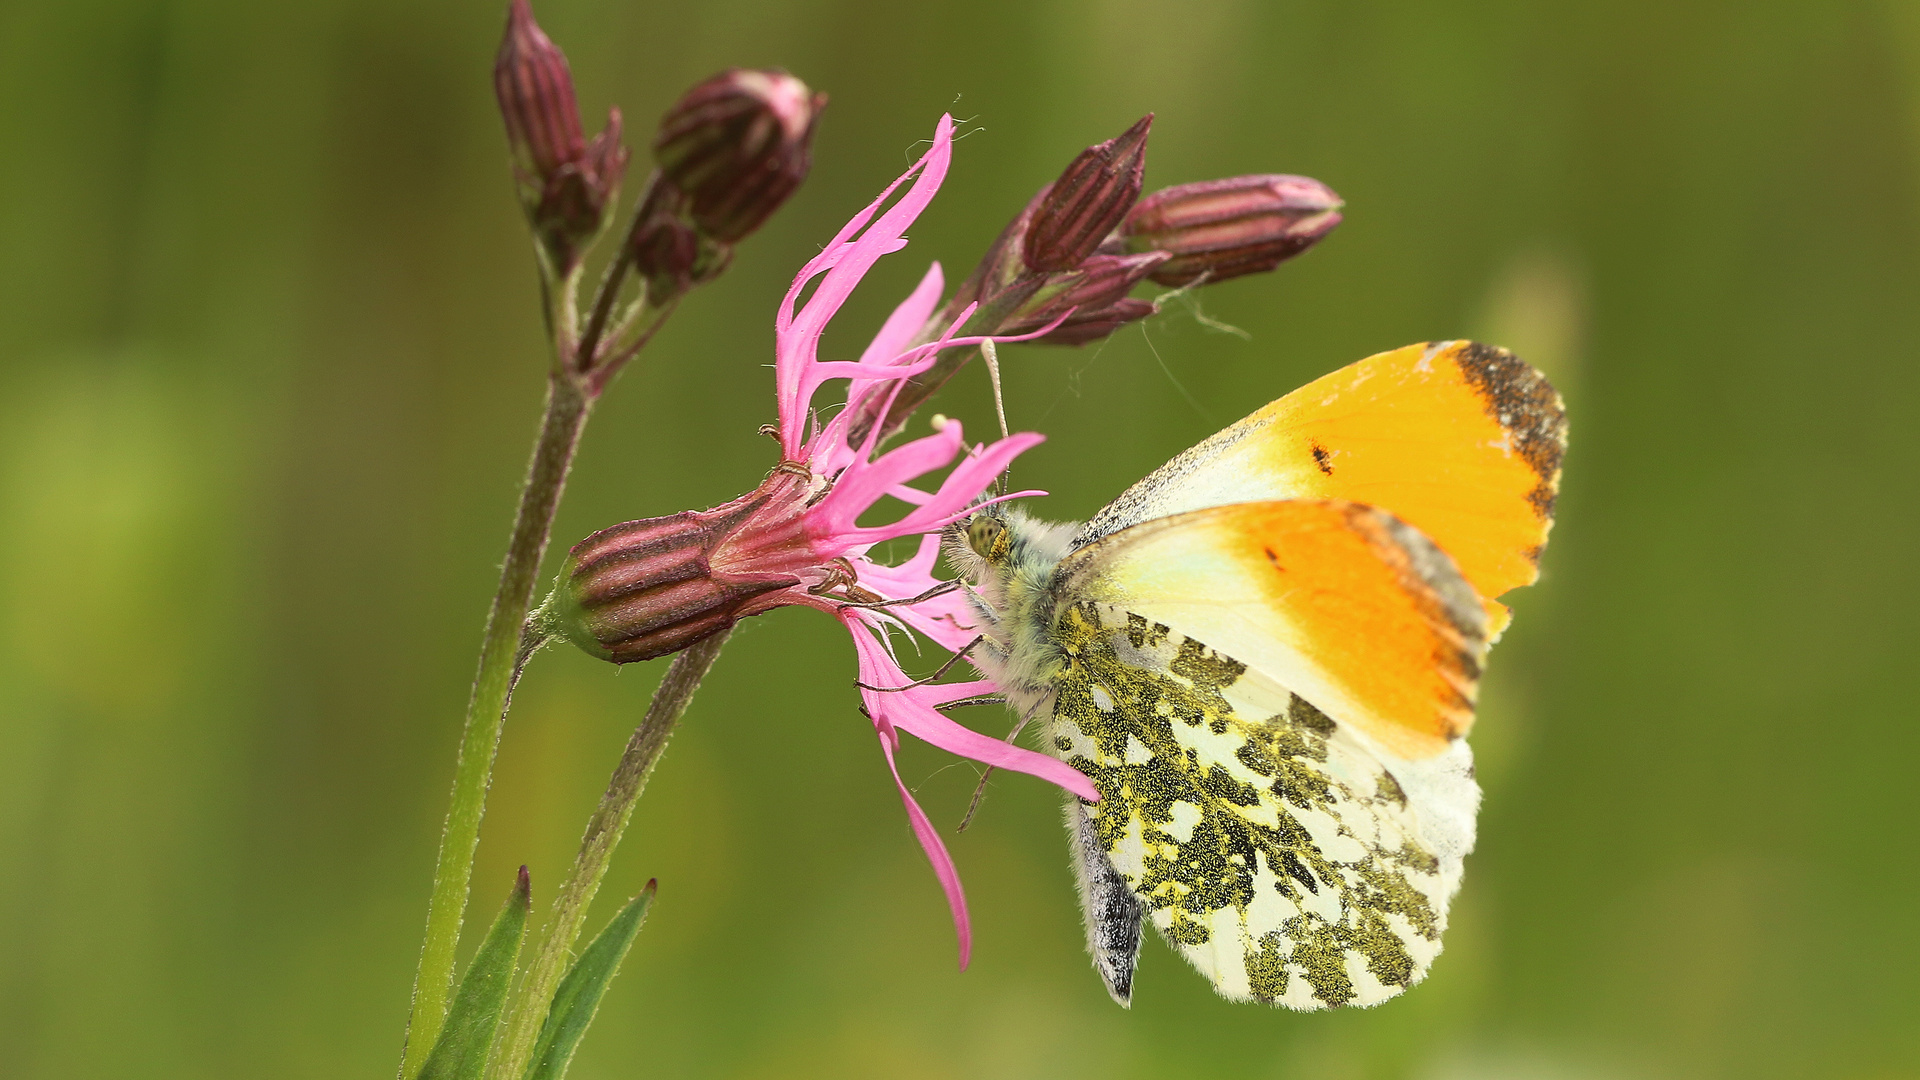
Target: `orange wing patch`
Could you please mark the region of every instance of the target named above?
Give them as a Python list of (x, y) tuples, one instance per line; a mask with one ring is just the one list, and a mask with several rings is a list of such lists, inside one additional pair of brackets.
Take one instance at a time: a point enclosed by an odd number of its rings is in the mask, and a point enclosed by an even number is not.
[(1417, 344), (1366, 358), (1296, 390), (1193, 448), (1135, 486), (1087, 526), (1091, 538), (1164, 514), (1232, 503), (1284, 498), (1336, 498), (1378, 506), (1419, 529), (1448, 553), (1483, 598), (1496, 636), (1507, 620), (1507, 610), (1492, 599), (1538, 578), (1537, 561), (1550, 529), (1567, 433), (1561, 397), (1540, 373), (1504, 350), (1471, 342)]
[(1064, 599), (1108, 602), (1178, 631), (1273, 678), (1335, 720), (1365, 732), (1391, 752), (1408, 759), (1432, 757), (1469, 729), (1487, 640), (1487, 622), (1478, 598), (1445, 554), (1410, 526), (1377, 509), (1339, 500), (1287, 500), (1222, 506), (1157, 519), (1110, 535), (1070, 555), (1061, 563), (1056, 593)]
[[(1551, 526), (1567, 429), (1561, 399), (1544, 377), (1506, 351), (1470, 342), (1410, 346), (1364, 359), (1292, 392), (1248, 419), (1268, 423), (1226, 451), (1223, 466), (1273, 470), (1303, 496), (1344, 499), (1382, 507), (1419, 529), (1446, 551), (1482, 597), (1490, 599), (1538, 579), (1537, 561)], [(1504, 627), (1505, 607), (1489, 603), (1489, 614)]]

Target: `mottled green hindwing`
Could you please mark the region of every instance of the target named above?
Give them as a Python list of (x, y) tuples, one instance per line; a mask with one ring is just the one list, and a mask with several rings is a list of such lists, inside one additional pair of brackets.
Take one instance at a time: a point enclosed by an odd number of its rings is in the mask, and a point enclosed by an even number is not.
[(1052, 634), (1066, 662), (1055, 682), (1050, 737), (1058, 754), (1092, 780), (1103, 800), (1082, 809), (1113, 870), (1131, 886), (1156, 928), (1230, 999), (1254, 999), (1301, 1009), (1377, 1004), (1421, 979), (1440, 948), (1448, 901), (1457, 887), (1478, 798), (1463, 740), (1443, 760), (1410, 764), (1391, 758), (1270, 678), (1179, 633), (1110, 605), (1072, 601), (1061, 605)]

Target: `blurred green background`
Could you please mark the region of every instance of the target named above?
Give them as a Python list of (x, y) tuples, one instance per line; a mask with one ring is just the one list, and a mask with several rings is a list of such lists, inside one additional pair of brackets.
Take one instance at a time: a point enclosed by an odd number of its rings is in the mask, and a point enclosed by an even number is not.
[[(1133, 1011), (1115, 1009), (1085, 959), (1053, 791), (1023, 776), (998, 780), (973, 830), (953, 842), (977, 920), (976, 962), (957, 974), (951, 927), (856, 703), (847, 637), (816, 613), (785, 610), (746, 626), (725, 653), (644, 798), (594, 920), (655, 875), (661, 898), (574, 1069), (573, 1077), (1920, 1077), (1920, 874), (1914, 862), (1920, 436), (1920, 5), (1889, 3), (975, 3), (545, 0), (538, 14), (571, 56), (589, 121), (617, 102), (642, 157), (655, 118), (682, 87), (728, 64), (784, 65), (831, 95), (810, 182), (608, 395), (587, 438), (556, 536), (558, 549), (611, 522), (715, 504), (753, 485), (771, 463), (771, 314), (792, 272), (912, 157), (943, 109), (970, 121), (942, 197), (841, 318), (828, 349), (850, 356), (935, 257), (958, 279), (1010, 215), (1077, 150), (1156, 110), (1148, 186), (1261, 170), (1313, 174), (1349, 200), (1348, 223), (1298, 262), (1203, 292), (1204, 314), (1250, 336), (1213, 332), (1182, 307), (1085, 350), (1008, 349), (1011, 421), (1052, 436), (1015, 469), (1055, 517), (1082, 517), (1171, 454), (1301, 382), (1363, 355), (1416, 340), (1469, 335), (1508, 345), (1549, 369), (1570, 400), (1573, 435), (1555, 544), (1494, 661), (1476, 741), (1488, 798), (1446, 951), (1427, 984), (1377, 1010), (1307, 1016), (1224, 1002), (1156, 941), (1147, 948)], [(503, 15), (496, 3), (70, 0), (0, 5), (0, 915), (0, 1075), (27, 1078), (391, 1076), (472, 662), (539, 403), (544, 356), (530, 255), (509, 183), (488, 74)], [(488, 916), (526, 861), (543, 906), (661, 665), (616, 670), (569, 651), (536, 659), (507, 732), (480, 854), (475, 911)], [(957, 823), (976, 772), (916, 745), (902, 767), (937, 823)], [(972, 369), (934, 406), (987, 430), (985, 381)]]

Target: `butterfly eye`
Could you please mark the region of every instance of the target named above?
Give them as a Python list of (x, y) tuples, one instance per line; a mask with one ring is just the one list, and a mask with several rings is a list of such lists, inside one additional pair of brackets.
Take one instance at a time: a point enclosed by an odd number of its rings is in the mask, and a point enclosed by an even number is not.
[(1005, 530), (1004, 524), (996, 518), (983, 516), (974, 518), (967, 526), (967, 538), (969, 547), (977, 554), (983, 557), (991, 557), (995, 542), (1001, 537)]

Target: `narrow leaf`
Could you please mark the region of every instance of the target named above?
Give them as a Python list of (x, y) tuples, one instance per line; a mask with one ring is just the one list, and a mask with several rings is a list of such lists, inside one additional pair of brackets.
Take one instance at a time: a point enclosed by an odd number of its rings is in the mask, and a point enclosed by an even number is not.
[(656, 881), (650, 880), (640, 894), (632, 899), (580, 955), (561, 980), (536, 1044), (525, 1080), (562, 1080), (580, 1039), (594, 1015), (607, 986), (637, 934), (656, 891)]
[(478, 1080), (483, 1076), (523, 939), (530, 907), (530, 878), (526, 866), (520, 868), (514, 889), (470, 965), (454, 997), (445, 1025), (417, 1080)]

